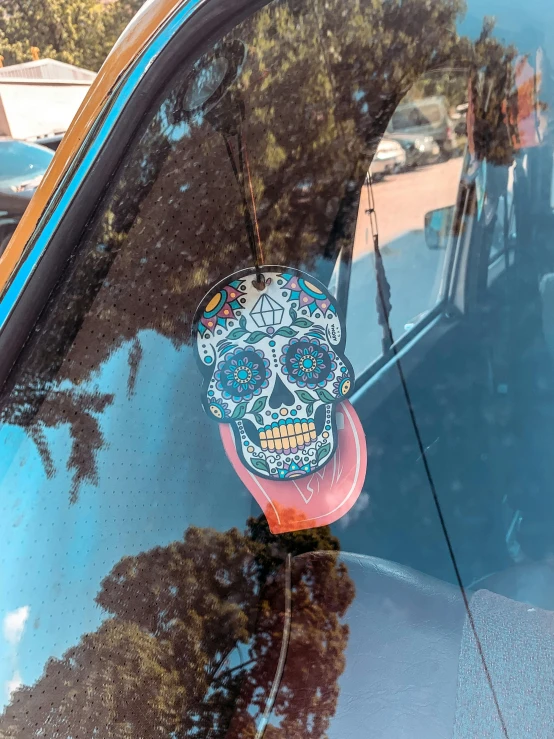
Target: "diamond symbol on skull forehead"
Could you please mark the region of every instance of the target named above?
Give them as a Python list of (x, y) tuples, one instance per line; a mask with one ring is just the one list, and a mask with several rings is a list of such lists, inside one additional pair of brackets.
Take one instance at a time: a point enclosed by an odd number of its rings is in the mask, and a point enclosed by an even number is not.
[(277, 326), (281, 324), (284, 314), (284, 308), (275, 300), (265, 293), (257, 301), (251, 312), (251, 316), (255, 323), (259, 328), (266, 327)]

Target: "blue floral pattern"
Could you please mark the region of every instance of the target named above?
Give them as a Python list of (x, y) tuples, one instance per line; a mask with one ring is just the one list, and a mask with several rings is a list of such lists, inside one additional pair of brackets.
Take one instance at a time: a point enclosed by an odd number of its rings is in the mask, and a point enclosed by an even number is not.
[(323, 387), (332, 379), (337, 366), (334, 355), (326, 345), (313, 338), (302, 337), (301, 339), (292, 339), (284, 349), (280, 361), (283, 366), (282, 370), (290, 382), (295, 384), (302, 388), (314, 388)]
[(237, 402), (250, 400), (255, 396), (260, 394), (262, 390), (268, 387), (271, 374), (268, 361), (261, 350), (248, 347), (244, 349), (239, 347), (228, 353), (223, 361), (218, 364), (215, 374), (216, 386), (222, 393), (223, 398)]
[(230, 413), (228, 404), (221, 401), (211, 400), (208, 407), (212, 415), (218, 420), (230, 417), (231, 413)]
[(352, 385), (351, 378), (347, 375), (345, 376), (343, 375), (336, 380), (333, 384), (333, 390), (336, 397), (342, 397), (346, 396), (350, 392)]

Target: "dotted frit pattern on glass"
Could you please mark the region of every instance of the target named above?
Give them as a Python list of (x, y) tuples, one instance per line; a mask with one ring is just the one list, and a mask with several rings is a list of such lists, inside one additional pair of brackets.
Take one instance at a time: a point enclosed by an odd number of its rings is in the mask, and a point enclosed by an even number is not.
[[(241, 193), (228, 151), (238, 161), (238, 141), (232, 132), (225, 138), (206, 115), (179, 116), (188, 69), (177, 69), (156, 96), (121, 158), (106, 175), (106, 187), (83, 233), (75, 233), (75, 248), (0, 397), (0, 506), (4, 531), (0, 554), (3, 640), (0, 644), (1, 738), (210, 739), (257, 737), (264, 728), (267, 739), (349, 736), (347, 698), (359, 685), (359, 673), (350, 669), (349, 610), (361, 590), (338, 553), (342, 549), (394, 559), (448, 577), (444, 543), (397, 377), (386, 391), (394, 400), (378, 417), (360, 404), (360, 417), (368, 440), (369, 478), (356, 506), (338, 525), (275, 536), (224, 454), (218, 425), (205, 414), (192, 337), (195, 309), (214, 284), (254, 264)], [(288, 0), (271, 3), (241, 22), (224, 39), (242, 41), (248, 54), (228, 94), (243, 105), (242, 136), (249, 167), (248, 208), (255, 204), (264, 263), (301, 271), (331, 291), (337, 266), (350, 264), (361, 190), (371, 157), (393, 111), (409, 87), (439, 60), (458, 59), (455, 2), (353, 3)], [(331, 383), (332, 392), (345, 397), (353, 391), (349, 366), (343, 358)], [(379, 330), (374, 295), (356, 316), (359, 337), (370, 323)], [(259, 307), (260, 330), (277, 321), (275, 304)], [(440, 405), (443, 389), (436, 382), (419, 406)], [(285, 670), (280, 663), (284, 634), (289, 641)], [(461, 468), (454, 441), (450, 471)], [(323, 551), (305, 566), (304, 555)], [(460, 406), (468, 395), (459, 387)], [(280, 690), (271, 692), (277, 674)]]

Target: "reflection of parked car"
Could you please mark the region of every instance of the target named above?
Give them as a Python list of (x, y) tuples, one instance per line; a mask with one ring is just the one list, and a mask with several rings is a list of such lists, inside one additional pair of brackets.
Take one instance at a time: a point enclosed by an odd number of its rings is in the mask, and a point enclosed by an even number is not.
[(428, 136), (419, 137), (397, 136), (393, 136), (394, 140), (398, 142), (404, 150), (406, 157), (406, 167), (413, 168), (436, 163), (439, 160), (441, 153), (440, 147), (432, 137)]
[(383, 138), (380, 142), (370, 168), (370, 172), (374, 180), (382, 179), (385, 175), (401, 171), (405, 168), (407, 158), (404, 149), (399, 142), (389, 138)]
[(59, 133), (39, 138), (32, 142), (48, 148), (54, 151), (56, 151), (63, 138), (64, 133)]
[(440, 148), (443, 156), (450, 156), (457, 147), (457, 139), (452, 122), (449, 116), (445, 98), (441, 96), (436, 96), (405, 103), (398, 106), (387, 129), (387, 134), (399, 134), (417, 137), (431, 136)]
[(456, 110), (452, 117), (453, 122), (456, 134), (460, 136), (465, 136), (467, 127), (467, 118), (468, 104), (464, 103), (456, 106)]
[(20, 192), (28, 190), (35, 190), (46, 171), (54, 155), (52, 151), (45, 147), (38, 145), (10, 139), (1, 139), (0, 144), (0, 190), (7, 192)]
[(53, 157), (53, 152), (45, 147), (9, 139), (0, 140), (0, 256), (5, 249), (34, 192), (45, 172)]
[(33, 194), (33, 190), (26, 190), (19, 193), (0, 192), (0, 255), (3, 253), (18, 223), (26, 209), (29, 201)]

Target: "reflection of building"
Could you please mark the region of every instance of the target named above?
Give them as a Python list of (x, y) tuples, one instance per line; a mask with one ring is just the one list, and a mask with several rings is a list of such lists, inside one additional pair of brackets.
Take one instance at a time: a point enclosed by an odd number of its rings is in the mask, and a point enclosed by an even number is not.
[(22, 139), (30, 139), (65, 132), (94, 80), (96, 75), (91, 71), (50, 59), (43, 59), (0, 69), (0, 134)]

